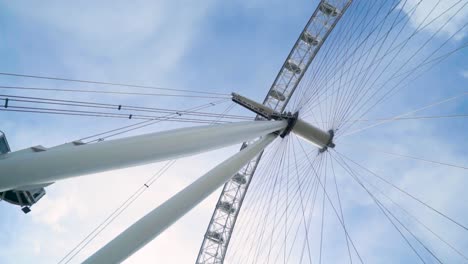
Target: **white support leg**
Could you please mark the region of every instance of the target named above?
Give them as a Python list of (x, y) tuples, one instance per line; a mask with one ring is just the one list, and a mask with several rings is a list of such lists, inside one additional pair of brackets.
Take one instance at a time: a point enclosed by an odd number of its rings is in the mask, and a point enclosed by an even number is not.
[(90, 144), (75, 144), (71, 143), (51, 148), (36, 147), (6, 154), (0, 155), (0, 192), (24, 186), (51, 182), (77, 176), (133, 166), (147, 164), (153, 162), (177, 158), (223, 147), (253, 139), (272, 132), (284, 129), (287, 121), (248, 121), (228, 124), (185, 128), (125, 138)]
[(264, 149), (269, 144), (277, 137), (273, 134), (269, 134), (255, 143), (249, 146), (217, 166), (200, 178), (165, 202), (139, 220), (86, 260), (84, 263), (119, 263), (123, 261), (148, 243), (189, 211), (226, 182), (237, 172)]

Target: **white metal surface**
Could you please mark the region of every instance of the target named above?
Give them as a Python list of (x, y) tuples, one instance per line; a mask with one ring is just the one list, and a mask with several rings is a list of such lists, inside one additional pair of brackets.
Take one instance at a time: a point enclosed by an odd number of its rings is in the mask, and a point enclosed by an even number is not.
[(143, 217), (131, 226), (86, 260), (84, 263), (120, 263), (156, 237), (166, 229), (226, 182), (238, 171), (265, 148), (269, 144), (278, 136), (274, 134), (269, 134), (236, 154), (220, 164), (149, 213)]
[(255, 138), (282, 129), (286, 126), (286, 121), (249, 121), (236, 123), (211, 126), (204, 126), (172, 130), (125, 138), (90, 144), (76, 144), (71, 143), (51, 148), (37, 147), (0, 155), (0, 191), (12, 189), (34, 184), (46, 183), (81, 175), (145, 164), (153, 162), (181, 157), (231, 145)]
[(331, 138), (331, 136), (329, 133), (322, 130), (300, 119), (297, 119), (295, 124), (292, 130), (293, 133), (308, 141), (309, 142), (318, 147), (321, 148), (325, 147), (329, 142)]

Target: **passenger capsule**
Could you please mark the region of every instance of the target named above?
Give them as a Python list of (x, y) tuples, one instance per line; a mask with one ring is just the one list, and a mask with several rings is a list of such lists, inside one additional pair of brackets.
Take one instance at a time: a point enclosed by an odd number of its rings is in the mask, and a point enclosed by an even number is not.
[(224, 243), (224, 239), (221, 233), (213, 231), (209, 231), (211, 232), (208, 232), (206, 236), (207, 236), (208, 239), (212, 240), (212, 241), (220, 244)]
[(269, 93), (270, 96), (280, 101), (285, 101), (286, 99), (286, 98), (283, 93), (275, 89), (272, 89)]
[(328, 16), (330, 16), (334, 17), (338, 15), (338, 11), (337, 8), (336, 8), (330, 4), (326, 2), (322, 2), (320, 6), (319, 5), (319, 10)]
[(308, 45), (315, 46), (319, 44), (319, 40), (310, 33), (306, 31), (301, 35), (301, 40), (308, 44)]
[(288, 60), (285, 64), (285, 68), (291, 72), (295, 74), (300, 74), (301, 72), (301, 68), (291, 60)]
[(217, 207), (221, 210), (229, 214), (235, 213), (236, 209), (231, 203), (225, 201), (223, 202), (219, 202)]
[(246, 184), (247, 181), (245, 176), (239, 173), (237, 173), (234, 177), (233, 175), (232, 181), (236, 182), (237, 184), (242, 185)]

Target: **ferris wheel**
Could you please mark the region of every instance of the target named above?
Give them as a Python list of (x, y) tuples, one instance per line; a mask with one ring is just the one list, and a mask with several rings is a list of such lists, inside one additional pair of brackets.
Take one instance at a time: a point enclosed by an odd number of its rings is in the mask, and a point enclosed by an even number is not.
[[(364, 263), (370, 259), (358, 243), (356, 237), (367, 228), (354, 221), (353, 213), (358, 212), (374, 223), (368, 207), (372, 207), (393, 231), (392, 235), (382, 232), (378, 240), (397, 239), (414, 261), (425, 263), (468, 263), (466, 247), (468, 230), (463, 212), (454, 217), (398, 184), (374, 166), (368, 165), (375, 157), (361, 157), (360, 150), (429, 165), (437, 172), (440, 165), (456, 177), (466, 176), (467, 166), (461, 161), (448, 162), (400, 152), (392, 146), (393, 134), (407, 133), (410, 146), (419, 138), (404, 127), (381, 128), (400, 122), (415, 120), (462, 120), (456, 127), (466, 127), (466, 113), (439, 113), (450, 103), (466, 102), (466, 88), (455, 89), (450, 95), (434, 98), (430, 93), (413, 108), (398, 112), (400, 99), (393, 96), (402, 92), (408, 101), (417, 96), (425, 97), (424, 91), (414, 92), (408, 87), (420, 81), (420, 77), (457, 55), (466, 53), (467, 42), (463, 42), (467, 24), (459, 17), (466, 13), (468, 1), (386, 1), (321, 0), (289, 53), (264, 100), (260, 102), (239, 93), (226, 94), (214, 92), (166, 89), (190, 98), (216, 99), (216, 101), (181, 110), (11, 95), (2, 95), (4, 111), (140, 120), (137, 124), (115, 129), (51, 148), (40, 145), (12, 152), (4, 133), (0, 134), (0, 199), (21, 207), (26, 214), (45, 194), (45, 189), (56, 181), (87, 174), (168, 160), (161, 174), (174, 164), (174, 159), (235, 144), (242, 143), (240, 151), (217, 166), (143, 217), (88, 258), (84, 263), (120, 263), (146, 245), (217, 189), (223, 187), (201, 243), (195, 263), (314, 263), (332, 259), (336, 262)], [(111, 140), (106, 138), (165, 121), (201, 123), (205, 126), (183, 128)], [(7, 73), (0, 73), (5, 76), (149, 89), (165, 89), (156, 87)], [(227, 101), (235, 103), (221, 113), (210, 113), (205, 110)], [(27, 104), (65, 105), (78, 110), (32, 107)], [(174, 96), (118, 90), (104, 93), (160, 96)], [(60, 261), (68, 262), (82, 249), (79, 244)], [(0, 86), (5, 89), (42, 90), (49, 88)], [(81, 93), (102, 91), (84, 91), (50, 88), (49, 91)], [(446, 237), (437, 224), (460, 236)], [(389, 162), (390, 173), (405, 174)], [(237, 106), (247, 115), (227, 113)], [(149, 180), (138, 194), (145, 190), (155, 181)], [(357, 205), (345, 204), (355, 198)], [(392, 262), (400, 260), (399, 250)], [(365, 196), (371, 203), (361, 203)], [(329, 251), (340, 252), (340, 256), (335, 256)]]
[[(332, 4), (326, 1), (321, 1), (296, 42), (263, 102), (267, 108), (280, 114), (284, 111), (309, 65), (326, 39), (348, 7), (352, 1), (337, 1)], [(204, 238), (196, 263), (223, 263), (224, 259), (240, 208), (244, 199), (249, 185), (261, 158), (261, 153), (257, 158), (253, 159), (247, 166), (225, 185), (222, 192)], [(332, 144), (333, 134), (321, 136), (325, 138), (319, 146), (324, 151)], [(233, 100), (247, 107), (252, 105), (239, 95), (233, 93)], [(265, 118), (272, 119), (269, 115), (257, 110), (257, 120)], [(241, 148), (245, 147), (250, 143), (246, 142)], [(331, 129), (328, 133), (335, 133)], [(258, 110), (263, 107), (257, 106)]]

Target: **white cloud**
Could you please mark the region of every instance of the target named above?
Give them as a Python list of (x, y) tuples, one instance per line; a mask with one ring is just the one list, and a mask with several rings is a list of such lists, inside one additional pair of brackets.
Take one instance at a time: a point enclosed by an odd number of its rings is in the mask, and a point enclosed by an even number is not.
[(462, 71), (461, 74), (464, 78), (468, 78), (468, 70), (464, 70), (466, 71)]
[[(465, 1), (451, 0), (440, 1), (436, 0), (426, 0), (422, 1), (416, 0), (409, 0), (404, 2), (403, 10), (408, 14), (411, 14), (410, 19), (414, 27), (418, 27), (422, 23), (423, 26), (429, 24), (424, 30), (434, 33), (440, 30), (439, 36), (444, 35), (448, 36), (454, 34), (468, 22), (468, 9)], [(460, 40), (466, 35), (468, 29), (465, 29), (455, 35), (455, 39)], [(419, 3), (419, 5), (414, 11), (413, 9)], [(432, 19), (436, 19), (435, 21), (431, 23)], [(447, 25), (443, 25), (448, 21)]]

